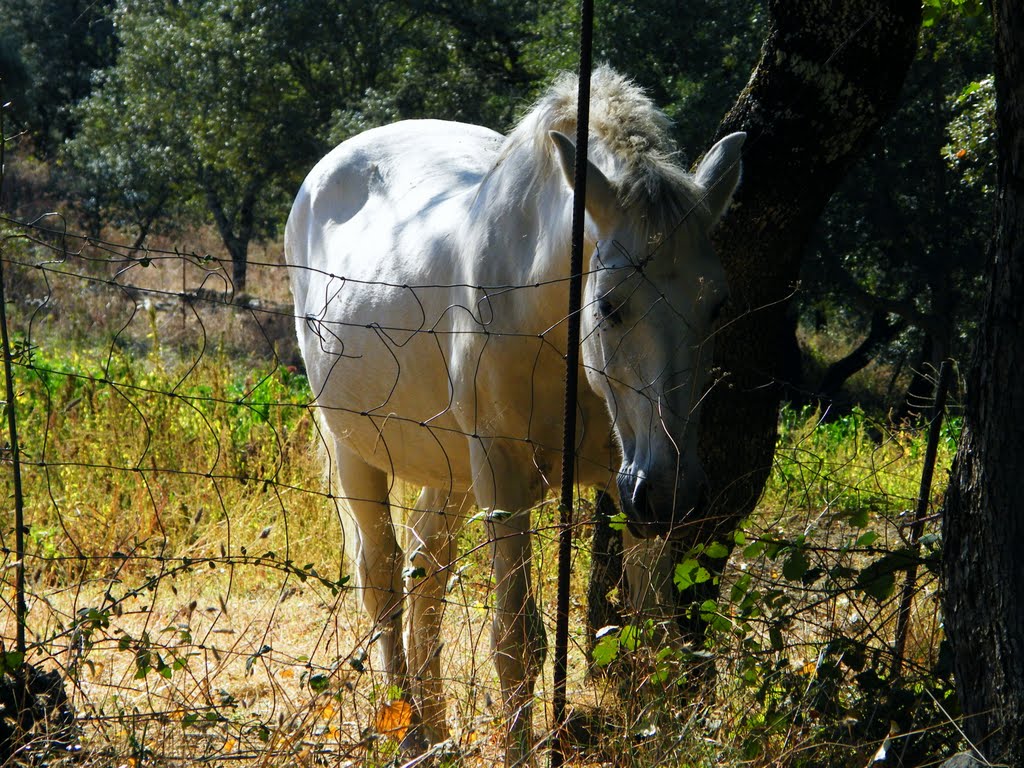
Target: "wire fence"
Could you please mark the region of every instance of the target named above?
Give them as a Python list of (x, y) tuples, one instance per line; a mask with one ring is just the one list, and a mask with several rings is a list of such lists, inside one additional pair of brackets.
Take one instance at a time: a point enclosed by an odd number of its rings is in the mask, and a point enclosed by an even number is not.
[[(23, 424), (17, 465), (25, 480), (24, 558), (11, 538), (16, 526), (4, 530), (4, 650), (19, 655), (18, 629), (27, 631), (25, 662), (60, 673), (35, 686), (45, 702), (63, 681), (74, 721), (48, 716), (22, 724), (35, 734), (12, 760), (52, 760), (55, 746), (81, 752), (76, 761), (168, 764), (247, 759), (262, 763), (389, 761), (395, 757), (404, 718), (386, 713), (390, 697), (371, 650), (375, 630), (358, 605), (336, 499), (323, 477), (326, 450), (294, 343), (294, 319), (279, 263), (252, 263), (252, 281), (267, 298), (233, 296), (220, 262), (201, 254), (151, 248), (135, 250), (69, 233), (57, 216), (28, 224), (4, 219), (3, 264), (10, 319), (14, 396), (6, 406)], [(447, 643), (442, 673), (459, 708), (455, 733), (463, 759), (491, 760), (498, 749), (501, 695), (492, 671), (485, 617), (492, 577), (481, 533), (469, 531), (445, 599), (449, 621), (461, 626)], [(543, 555), (536, 560), (542, 603), (553, 590), (553, 564)], [(411, 511), (415, 490), (396, 484), (391, 495), (397, 518)], [(27, 614), (21, 623), (16, 603), (20, 590), (7, 579), (24, 572)], [(553, 512), (540, 510), (536, 527), (541, 540), (554, 536)], [(14, 467), (13, 443), (8, 440), (7, 465)]]
[[(29, 223), (1, 220), (3, 269), (14, 396), (4, 406), (18, 417), (19, 444), (5, 436), (4, 470), (9, 502), (23, 501), (24, 526), (5, 524), (1, 534), (4, 674), (27, 668), (33, 696), (16, 703), (24, 738), (9, 737), (9, 764), (50, 764), (61, 755), (79, 765), (249, 763), (261, 765), (386, 764), (398, 760), (407, 720), (395, 707), (372, 649), (377, 632), (360, 608), (339, 517), (341, 503), (323, 479), (324, 443), (292, 336), (294, 321), (280, 262), (254, 262), (250, 294), (235, 296), (219, 262), (202, 253), (124, 247), (67, 232), (57, 216)], [(939, 676), (941, 631), (934, 576), (919, 579), (899, 638), (903, 578), (911, 566), (932, 566), (936, 527), (930, 513), (913, 518), (924, 454), (921, 433), (850, 417), (826, 424), (791, 413), (784, 419), (771, 489), (754, 517), (736, 534), (730, 566), (709, 573), (698, 555), (721, 555), (712, 548), (680, 557), (671, 576), (679, 589), (720, 580), (722, 599), (694, 607), (712, 628), (708, 647), (679, 649), (658, 634), (657, 617), (628, 612), (616, 575), (602, 596), (617, 605), (619, 622), (595, 637), (585, 618), (595, 505), (584, 495), (574, 534), (569, 699), (577, 717), (572, 734), (580, 765), (625, 764), (615, 751), (628, 742), (637, 766), (665, 760), (700, 741), (706, 754), (797, 756), (820, 733), (859, 757), (899, 722), (900, 732), (938, 732), (892, 693), (919, 687), (938, 709), (948, 706), (949, 681)], [(501, 751), (501, 694), (491, 665), (487, 621), (493, 578), (484, 533), (466, 525), (443, 602), (446, 615), (441, 664), (453, 731), (448, 760), (490, 765)], [(554, 626), (556, 503), (535, 511), (535, 578), (545, 623)], [(682, 695), (685, 666), (710, 655), (719, 671), (718, 694)], [(414, 506), (417, 489), (395, 483), (390, 496), (398, 525)], [(947, 464), (955, 446), (955, 421), (939, 433), (939, 466)], [(15, 457), (22, 473), (20, 494), (12, 489)], [(890, 671), (896, 662), (909, 683), (901, 688)], [(551, 727), (543, 705), (536, 728)], [(539, 701), (550, 698), (542, 677)]]
[[(58, 215), (27, 222), (0, 218), (0, 262), (3, 266), (5, 362), (9, 366), (2, 461), (14, 519), (0, 530), (2, 764), (167, 765), (228, 762), (261, 765), (415, 765), (402, 746), (412, 724), (404, 699), (389, 687), (376, 652), (383, 631), (366, 617), (341, 517), (346, 504), (323, 477), (329, 449), (295, 343), (287, 269), (269, 250), (251, 263), (250, 290), (236, 294), (220, 260), (192, 248), (133, 248), (69, 232)], [(919, 764), (953, 752), (958, 740), (936, 588), (938, 489), (928, 482), (934, 464), (949, 466), (958, 426), (936, 407), (928, 441), (921, 425), (880, 423), (863, 415), (784, 411), (772, 479), (757, 512), (725, 541), (706, 542), (676, 555), (667, 576), (680, 598), (674, 609), (708, 626), (706, 638), (687, 645), (671, 631), (671, 616), (630, 605), (622, 569), (621, 518), (604, 497), (581, 494), (571, 542), (569, 761), (581, 765), (721, 764), (863, 765), (884, 751), (900, 751), (904, 764)], [(452, 510), (464, 525), (441, 602), (447, 620), (438, 653), (452, 739), (429, 755), (445, 765), (490, 765), (500, 761), (505, 714), (487, 635), (495, 580), (480, 511)], [(534, 579), (548, 637), (555, 623), (557, 502), (550, 498), (533, 511)], [(419, 490), (394, 481), (389, 490), (393, 518), (407, 540)], [(542, 675), (534, 743), (544, 748), (555, 736), (554, 694)], [(370, 330), (394, 345), (423, 330), (383, 320)], [(497, 293), (484, 291), (467, 311), (480, 313)], [(390, 286), (415, 295), (440, 286)]]

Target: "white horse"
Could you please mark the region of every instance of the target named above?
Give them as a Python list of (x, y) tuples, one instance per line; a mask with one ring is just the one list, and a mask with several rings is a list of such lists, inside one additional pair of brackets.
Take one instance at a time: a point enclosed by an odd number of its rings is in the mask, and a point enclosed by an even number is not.
[[(577, 80), (563, 76), (506, 138), (483, 127), (440, 121), (407, 121), (363, 133), (339, 145), (311, 170), (294, 202), (285, 233), (300, 344), (323, 424), (329, 434), (338, 484), (356, 525), (356, 568), (364, 607), (375, 621), (386, 672), (415, 705), (420, 734), (429, 742), (446, 739), (445, 706), (439, 679), (439, 628), (455, 537), (471, 501), (485, 511), (497, 592), (491, 639), (508, 719), (507, 762), (530, 761), (532, 696), (546, 641), (531, 587), (531, 510), (559, 485), (573, 165)], [(613, 487), (634, 535), (661, 536), (702, 508), (705, 478), (696, 455), (698, 408), (709, 376), (711, 323), (726, 297), (726, 279), (708, 235), (726, 209), (739, 179), (742, 134), (727, 136), (710, 150), (693, 177), (677, 166), (667, 119), (636, 86), (606, 67), (593, 73), (587, 200), (588, 217), (582, 326), (577, 473), (579, 484)], [(398, 543), (388, 501), (392, 477), (424, 487), (409, 517), (405, 550)]]

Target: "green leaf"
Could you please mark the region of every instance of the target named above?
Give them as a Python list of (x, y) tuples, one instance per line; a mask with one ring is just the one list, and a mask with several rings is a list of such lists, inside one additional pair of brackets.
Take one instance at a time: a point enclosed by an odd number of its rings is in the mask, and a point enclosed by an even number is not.
[(738, 603), (746, 596), (749, 591), (753, 576), (749, 573), (743, 573), (732, 586), (730, 593), (730, 598), (731, 602)]
[(867, 531), (858, 538), (856, 544), (859, 547), (866, 547), (871, 545), (881, 537), (876, 531)]
[(965, 99), (982, 88), (981, 82), (974, 81), (964, 87), (958, 98), (961, 100)]
[(626, 529), (627, 518), (624, 512), (620, 511), (610, 517), (608, 522), (610, 529), (621, 532)]
[(707, 623), (715, 630), (721, 632), (728, 632), (732, 627), (732, 623), (731, 619), (720, 612), (717, 603), (713, 600), (704, 600), (700, 607), (700, 613), (701, 619)]
[(709, 558), (716, 559), (728, 558), (730, 551), (729, 549), (725, 544), (718, 542), (713, 542), (706, 548), (705, 553)]
[(622, 627), (619, 633), (619, 638), (620, 646), (631, 652), (635, 651), (640, 645), (642, 638), (642, 634), (641, 629), (636, 625), (630, 624)]
[(919, 558), (910, 550), (903, 548), (886, 554), (863, 569), (857, 577), (856, 586), (859, 590), (879, 601), (883, 601), (887, 599), (893, 594), (895, 587), (896, 574), (910, 566), (919, 562)]
[(807, 586), (808, 586), (814, 583), (825, 575), (825, 570), (819, 567), (815, 567), (807, 570), (801, 578), (802, 583)]
[(673, 578), (674, 583), (679, 591), (684, 591), (696, 585), (709, 581), (712, 575), (695, 559), (688, 559), (676, 565)]
[(405, 694), (401, 686), (395, 685), (390, 685), (387, 690), (386, 695), (386, 701), (398, 701), (403, 699)]
[(744, 548), (743, 553), (744, 558), (749, 559), (755, 559), (761, 556), (761, 555), (765, 550), (765, 542), (757, 541)]
[(750, 618), (755, 618), (762, 615), (762, 610), (757, 606), (761, 601), (762, 596), (760, 592), (752, 589), (744, 596), (738, 607), (743, 617)]
[(600, 638), (592, 650), (592, 659), (595, 664), (602, 667), (606, 666), (613, 662), (618, 656), (620, 648), (620, 641), (618, 636), (614, 634), (609, 634)]
[(856, 528), (865, 528), (869, 523), (870, 513), (869, 509), (861, 508), (850, 513), (849, 518), (850, 525)]
[(310, 676), (309, 681), (309, 686), (314, 692), (319, 693), (326, 691), (329, 686), (330, 679), (328, 675), (323, 673), (317, 673)]
[(13, 672), (20, 668), (24, 662), (24, 654), (16, 651), (11, 651), (0, 655), (0, 674)]
[(655, 670), (648, 678), (648, 683), (655, 685), (661, 685), (668, 681), (671, 674), (671, 665), (664, 662), (657, 664)]

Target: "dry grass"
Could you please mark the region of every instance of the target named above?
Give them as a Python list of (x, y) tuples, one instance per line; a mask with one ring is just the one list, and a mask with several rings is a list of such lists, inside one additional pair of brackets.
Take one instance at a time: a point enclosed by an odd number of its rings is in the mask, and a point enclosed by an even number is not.
[[(277, 245), (257, 249), (247, 298), (232, 295), (208, 233), (189, 243), (156, 242), (145, 255), (34, 230), (20, 230), (2, 246), (15, 335), (28, 525), (30, 663), (62, 670), (82, 728), (84, 765), (387, 765), (396, 757), (396, 741), (377, 733), (376, 713), (388, 696), (370, 650), (371, 632), (350, 582), (336, 504), (324, 494), (320, 442), (296, 362), (287, 289)], [(787, 423), (770, 488), (722, 579), (725, 598), (715, 608), (728, 622), (709, 643), (719, 672), (716, 693), (683, 693), (689, 655), (661, 647), (628, 653), (633, 677), (587, 677), (585, 609), (589, 527), (582, 523), (574, 552), (569, 695), (579, 750), (574, 765), (863, 765), (889, 726), (869, 722), (848, 656), (854, 646), (879, 658), (867, 667), (886, 671), (895, 601), (870, 598), (847, 582), (871, 560), (906, 543), (905, 510), (912, 507), (920, 470), (920, 434), (867, 427), (864, 418), (825, 428), (809, 416)], [(449, 593), (442, 660), (455, 748), (442, 765), (493, 765), (499, 753), (500, 715), (488, 634), (491, 575), (480, 528), (469, 525)], [(922, 676), (935, 664), (940, 636), (934, 581), (917, 598), (908, 649), (911, 669)], [(553, 510), (540, 510), (535, 579), (549, 637), (553, 638), (555, 581)], [(0, 532), (4, 571), (0, 641), (10, 650), (14, 638), (12, 526)], [(538, 688), (537, 738), (550, 731), (550, 660)], [(829, 576), (807, 583), (792, 567), (797, 550)], [(414, 491), (396, 486), (393, 501), (398, 525)]]

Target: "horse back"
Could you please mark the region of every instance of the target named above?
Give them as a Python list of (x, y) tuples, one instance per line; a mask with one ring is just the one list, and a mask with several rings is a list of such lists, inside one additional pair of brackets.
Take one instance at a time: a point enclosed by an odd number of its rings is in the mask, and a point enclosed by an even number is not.
[(347, 436), (347, 442), (368, 464), (384, 467), (407, 479), (428, 484), (434, 471), (469, 473), (448, 465), (466, 463), (453, 458), (466, 450), (452, 411), (450, 344), (454, 306), (467, 301), (457, 293), (466, 279), (458, 235), (481, 180), (493, 165), (503, 138), (486, 128), (439, 121), (407, 121), (366, 132), (338, 146), (310, 171), (298, 194), (286, 227), (285, 248), (291, 275), (298, 335), (311, 385), (333, 433)]
[[(401, 220), (427, 213), (431, 206), (476, 186), (493, 163), (503, 138), (498, 134), (483, 127), (437, 120), (409, 120), (370, 130), (343, 142), (316, 164), (304, 181), (293, 205), (288, 225), (294, 245), (305, 235), (315, 236), (326, 227), (340, 226), (353, 219), (371, 202), (386, 200)], [(298, 266), (321, 268), (327, 265), (309, 262)], [(300, 248), (292, 254), (298, 260), (303, 254)], [(312, 260), (318, 253), (307, 251), (305, 255)]]

